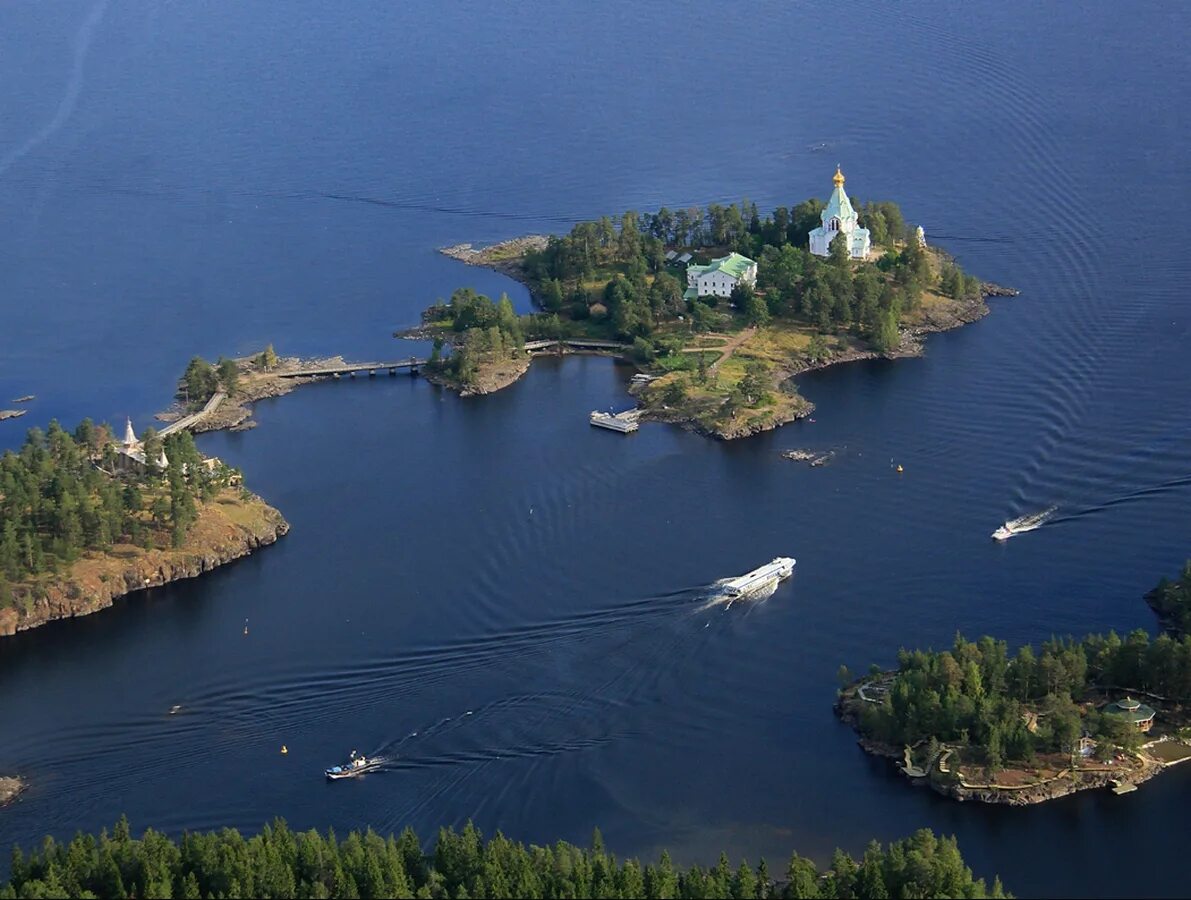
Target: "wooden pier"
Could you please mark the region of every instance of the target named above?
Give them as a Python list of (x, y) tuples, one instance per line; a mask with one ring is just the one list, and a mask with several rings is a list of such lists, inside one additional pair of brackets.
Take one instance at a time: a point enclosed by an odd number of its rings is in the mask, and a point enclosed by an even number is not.
[(1119, 779), (1114, 779), (1111, 783), (1112, 785), (1111, 790), (1114, 795), (1121, 795), (1133, 792), (1138, 789), (1136, 784), (1130, 782), (1126, 782)]
[(216, 410), (226, 398), (227, 394), (222, 391), (218, 391), (209, 399), (202, 409), (197, 412), (177, 420), (162, 428), (158, 436), (163, 438), (175, 432), (190, 428)]

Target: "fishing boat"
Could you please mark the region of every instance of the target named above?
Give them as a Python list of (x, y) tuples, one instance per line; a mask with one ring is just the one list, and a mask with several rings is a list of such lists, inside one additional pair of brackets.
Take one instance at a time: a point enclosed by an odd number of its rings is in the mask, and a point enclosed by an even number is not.
[(352, 749), (348, 761), (343, 764), (331, 767), (325, 770), (325, 774), (328, 780), (336, 780), (353, 777), (377, 770), (384, 761), (378, 758), (369, 758)]
[(1026, 515), (1007, 521), (992, 533), (992, 538), (998, 541), (1004, 541), (1016, 535), (1037, 529), (1049, 519), (1057, 509), (1057, 506), (1052, 506), (1043, 511)]
[(726, 595), (734, 599), (761, 593), (770, 587), (791, 576), (796, 563), (796, 559), (779, 557), (769, 563), (738, 577), (723, 582), (723, 590)]

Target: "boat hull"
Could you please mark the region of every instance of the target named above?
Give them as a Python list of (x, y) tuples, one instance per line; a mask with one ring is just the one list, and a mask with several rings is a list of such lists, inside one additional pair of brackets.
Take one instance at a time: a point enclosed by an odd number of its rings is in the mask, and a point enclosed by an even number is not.
[(724, 591), (729, 597), (740, 598), (771, 593), (779, 582), (791, 576), (796, 562), (793, 558), (779, 558), (740, 577), (731, 579), (724, 583)]
[(332, 781), (353, 778), (378, 770), (378, 766), (369, 766), (349, 771), (334, 772), (331, 770), (326, 770), (325, 775), (327, 779)]
[(325, 777), (330, 781), (346, 779), (357, 777), (377, 770), (381, 767), (382, 761), (379, 760), (358, 766), (336, 766), (325, 770)]

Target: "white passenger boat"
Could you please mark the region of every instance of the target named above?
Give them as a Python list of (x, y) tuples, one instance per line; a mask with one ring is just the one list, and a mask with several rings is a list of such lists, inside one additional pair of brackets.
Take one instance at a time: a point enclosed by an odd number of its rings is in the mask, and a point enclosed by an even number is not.
[(630, 433), (636, 431), (639, 426), (638, 420), (640, 415), (640, 410), (634, 409), (617, 414), (609, 412), (592, 411), (589, 420), (591, 425), (609, 429), (622, 433)]
[(764, 592), (768, 588), (791, 576), (796, 562), (793, 558), (779, 557), (768, 563), (741, 576), (723, 582), (723, 590), (726, 595), (733, 598), (739, 598)]

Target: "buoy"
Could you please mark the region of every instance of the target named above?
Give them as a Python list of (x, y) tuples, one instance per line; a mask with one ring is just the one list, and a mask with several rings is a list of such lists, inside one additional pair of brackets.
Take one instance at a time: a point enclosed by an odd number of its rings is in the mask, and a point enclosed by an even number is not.
[(288, 752), (287, 746), (283, 744), (281, 747), (280, 753), (285, 756)]
[(247, 636), (249, 632), (248, 627), (248, 620), (246, 618), (245, 622), (243, 634)]
[(903, 466), (899, 464), (896, 469), (897, 473), (901, 473), (904, 471)]

